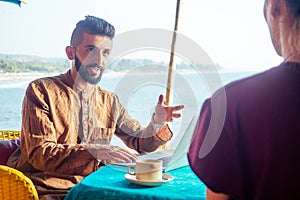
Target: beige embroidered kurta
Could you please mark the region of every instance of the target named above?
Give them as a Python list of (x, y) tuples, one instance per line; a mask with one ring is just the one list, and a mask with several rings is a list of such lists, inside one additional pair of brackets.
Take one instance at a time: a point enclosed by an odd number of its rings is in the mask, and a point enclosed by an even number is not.
[[(22, 118), (21, 141), (20, 150), (14, 153), (9, 162), (14, 167), (27, 174), (37, 184), (49, 189), (68, 189), (81, 180), (85, 176), (94, 171), (98, 162), (96, 158), (81, 144), (82, 128), (80, 113), (81, 107), (79, 92), (75, 87), (69, 71), (66, 73), (58, 76), (39, 79), (30, 83), (27, 89), (22, 108)], [(113, 93), (103, 90), (97, 86), (93, 86), (83, 92), (88, 93), (89, 111), (89, 135), (87, 139), (87, 143), (105, 144), (109, 144), (114, 134), (122, 139), (127, 146), (139, 152), (152, 152), (167, 141), (171, 139), (172, 134), (167, 125), (162, 128), (158, 133), (155, 133), (155, 128), (151, 121), (147, 127), (143, 128), (138, 121), (132, 118), (121, 104), (117, 96)]]

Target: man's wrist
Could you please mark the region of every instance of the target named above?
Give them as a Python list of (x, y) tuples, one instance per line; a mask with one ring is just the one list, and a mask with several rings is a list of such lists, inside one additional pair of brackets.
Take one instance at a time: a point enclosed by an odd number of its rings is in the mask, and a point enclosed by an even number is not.
[(155, 123), (154, 116), (155, 118), (155, 113), (153, 113), (152, 117), (151, 122), (153, 125), (156, 131), (157, 131), (164, 127), (166, 123), (161, 124), (156, 122)]

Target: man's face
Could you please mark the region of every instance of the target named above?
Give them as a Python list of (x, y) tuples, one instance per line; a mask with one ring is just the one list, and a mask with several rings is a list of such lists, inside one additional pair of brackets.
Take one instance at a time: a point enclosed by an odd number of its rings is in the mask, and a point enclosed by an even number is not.
[(112, 41), (108, 36), (94, 35), (84, 33), (82, 37), (82, 41), (75, 49), (75, 66), (82, 79), (87, 82), (92, 84), (96, 84), (100, 82), (102, 75), (104, 70), (107, 65), (109, 57), (112, 47)]

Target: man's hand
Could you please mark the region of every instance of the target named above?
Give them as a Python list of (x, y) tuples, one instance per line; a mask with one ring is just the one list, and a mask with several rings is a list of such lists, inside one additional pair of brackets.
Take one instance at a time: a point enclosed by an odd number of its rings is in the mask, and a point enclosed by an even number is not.
[(173, 118), (177, 118), (181, 117), (181, 114), (179, 113), (175, 113), (175, 112), (180, 110), (184, 108), (184, 106), (182, 105), (176, 106), (170, 107), (172, 106), (166, 106), (164, 102), (164, 96), (161, 94), (159, 97), (157, 105), (155, 109), (154, 122), (159, 124), (163, 124), (166, 122), (173, 122)]
[(107, 160), (117, 162), (134, 162), (137, 160), (137, 156), (130, 152), (124, 148), (118, 146), (102, 145), (97, 145), (89, 144), (85, 147), (99, 160)]

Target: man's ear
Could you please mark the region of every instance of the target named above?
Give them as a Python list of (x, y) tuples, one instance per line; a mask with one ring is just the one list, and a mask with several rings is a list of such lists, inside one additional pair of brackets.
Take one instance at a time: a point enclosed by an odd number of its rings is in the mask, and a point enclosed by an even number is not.
[(75, 52), (73, 47), (69, 46), (68, 45), (65, 49), (67, 56), (69, 59), (69, 60), (73, 60), (75, 57)]

